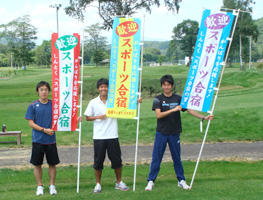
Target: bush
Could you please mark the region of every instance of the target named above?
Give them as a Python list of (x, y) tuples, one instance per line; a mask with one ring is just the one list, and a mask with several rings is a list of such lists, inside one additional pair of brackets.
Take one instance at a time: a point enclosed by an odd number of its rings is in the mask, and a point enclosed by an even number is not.
[(257, 69), (261, 69), (259, 70), (263, 71), (263, 63), (260, 63), (257, 67)]

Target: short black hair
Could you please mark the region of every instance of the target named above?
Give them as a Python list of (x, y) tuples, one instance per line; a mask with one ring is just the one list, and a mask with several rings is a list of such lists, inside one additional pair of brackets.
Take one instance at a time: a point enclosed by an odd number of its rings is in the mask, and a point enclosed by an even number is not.
[(45, 85), (48, 89), (50, 93), (50, 84), (48, 82), (44, 81), (40, 81), (37, 85), (36, 88), (37, 93), (38, 91), (38, 89), (43, 86)]
[(97, 83), (97, 89), (98, 89), (100, 85), (104, 84), (108, 86), (109, 81), (107, 80), (109, 79), (104, 78), (102, 78), (98, 80)]
[(170, 75), (165, 75), (161, 77), (160, 81), (161, 85), (164, 84), (165, 81), (169, 83), (173, 86), (174, 84), (174, 80), (172, 76)]

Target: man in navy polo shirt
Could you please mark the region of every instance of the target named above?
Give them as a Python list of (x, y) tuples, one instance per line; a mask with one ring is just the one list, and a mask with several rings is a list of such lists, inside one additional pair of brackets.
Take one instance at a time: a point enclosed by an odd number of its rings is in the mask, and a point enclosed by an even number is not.
[(29, 121), (29, 125), (32, 129), (32, 149), (31, 158), (30, 162), (34, 165), (34, 174), (38, 185), (36, 195), (44, 195), (44, 188), (42, 182), (42, 167), (44, 155), (46, 155), (47, 162), (49, 166), (49, 171), (50, 183), (49, 190), (51, 195), (58, 194), (54, 185), (56, 174), (56, 165), (60, 162), (59, 159), (56, 144), (56, 139), (55, 132), (51, 129), (52, 123), (52, 101), (48, 99), (48, 97), (50, 90), (50, 86), (48, 82), (42, 81), (37, 84), (36, 89), (38, 93), (39, 99), (31, 103), (28, 108), (25, 117)]

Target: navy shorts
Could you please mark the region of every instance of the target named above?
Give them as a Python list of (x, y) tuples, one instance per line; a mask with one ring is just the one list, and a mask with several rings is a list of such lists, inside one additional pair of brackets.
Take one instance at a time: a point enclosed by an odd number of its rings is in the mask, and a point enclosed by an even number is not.
[(57, 143), (53, 144), (44, 145), (37, 143), (32, 143), (32, 150), (30, 163), (31, 163), (36, 166), (44, 164), (43, 163), (44, 155), (46, 155), (46, 159), (48, 164), (51, 165), (56, 165), (61, 162), (60, 161), (58, 155), (56, 144)]
[(121, 167), (122, 167), (121, 151), (118, 138), (114, 138), (116, 139), (95, 140), (93, 140), (94, 144), (94, 166), (93, 164), (94, 169), (98, 170), (102, 170), (104, 161), (105, 160), (106, 152), (107, 150), (108, 158), (110, 159), (111, 163), (111, 168), (113, 169), (117, 169)]

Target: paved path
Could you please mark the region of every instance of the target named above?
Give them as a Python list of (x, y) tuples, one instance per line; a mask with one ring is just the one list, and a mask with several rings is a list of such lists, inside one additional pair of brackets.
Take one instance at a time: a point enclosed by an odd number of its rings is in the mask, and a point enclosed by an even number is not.
[[(225, 143), (205, 144), (201, 158), (203, 160), (263, 160), (263, 142), (253, 142), (251, 143)], [(0, 149), (0, 168), (13, 167), (31, 167), (29, 161), (31, 150), (30, 148), (14, 148), (10, 149)], [(78, 161), (78, 148), (74, 147), (70, 148), (62, 147), (58, 149), (61, 163), (60, 165), (76, 165)], [(183, 146), (182, 144), (181, 153), (182, 160), (196, 160), (198, 156), (200, 150), (201, 144), (188, 144)], [(152, 150), (152, 146), (138, 146), (138, 164), (145, 163), (150, 163), (151, 159)], [(134, 163), (135, 150), (135, 146), (122, 146), (122, 158), (124, 163)], [(93, 147), (81, 147), (81, 164), (91, 164), (93, 161)], [(172, 161), (171, 156), (169, 152), (169, 148), (168, 146), (164, 155), (163, 161)], [(108, 159), (106, 159), (106, 163), (110, 163)]]

